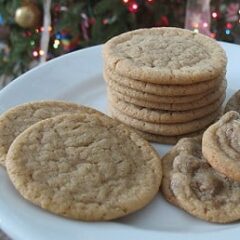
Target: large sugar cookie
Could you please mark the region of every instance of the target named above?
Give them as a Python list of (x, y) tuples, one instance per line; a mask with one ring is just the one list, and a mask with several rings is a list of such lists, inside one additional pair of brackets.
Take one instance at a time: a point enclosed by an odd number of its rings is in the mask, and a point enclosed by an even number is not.
[(108, 220), (124, 216), (141, 208), (150, 202), (159, 190), (162, 174), (160, 157), (149, 144), (133, 131), (127, 128), (119, 122), (99, 113), (87, 113), (83, 109), (82, 113), (63, 115), (41, 121), (31, 126), (17, 137), (12, 144), (7, 154), (6, 165), (9, 176), (15, 187), (25, 199), (51, 212), (67, 217), (89, 221)]
[(0, 117), (0, 164), (4, 165), (6, 155), (11, 144), (16, 137), (27, 128), (33, 124), (41, 120), (59, 115), (65, 113), (74, 113), (79, 110), (83, 110), (87, 112), (94, 112), (91, 109), (77, 104), (60, 101), (42, 101), (36, 102), (28, 103), (14, 107), (4, 113)]
[(191, 84), (204, 81), (218, 77), (225, 70), (227, 61), (225, 53), (219, 44), (214, 40), (206, 36), (188, 30), (177, 28), (152, 28), (150, 29), (141, 29), (121, 34), (109, 40), (104, 46), (103, 52), (105, 64), (119, 74), (133, 79), (160, 84)]
[(204, 156), (212, 166), (214, 168), (218, 171), (235, 180), (240, 181), (240, 114), (234, 111), (230, 111), (220, 118), (220, 120), (211, 126), (204, 132), (203, 139), (203, 154)]

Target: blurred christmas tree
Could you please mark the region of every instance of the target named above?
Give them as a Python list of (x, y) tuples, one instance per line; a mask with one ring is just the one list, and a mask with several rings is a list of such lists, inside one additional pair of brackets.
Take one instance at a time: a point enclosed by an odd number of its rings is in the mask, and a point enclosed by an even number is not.
[(113, 36), (126, 31), (138, 28), (160, 26), (169, 26), (184, 27), (186, 6), (188, 6), (187, 15), (187, 22), (188, 28), (205, 33), (202, 29), (207, 28), (208, 35), (219, 40), (240, 43), (240, 0), (212, 0), (209, 7), (209, 0), (206, 0), (208, 5), (210, 20), (205, 22), (192, 8), (191, 2), (203, 6), (200, 0), (189, 1), (185, 0), (73, 0), (0, 0), (0, 76), (10, 76), (13, 78), (19, 75), (40, 61), (48, 60), (68, 52), (94, 45), (103, 43)]

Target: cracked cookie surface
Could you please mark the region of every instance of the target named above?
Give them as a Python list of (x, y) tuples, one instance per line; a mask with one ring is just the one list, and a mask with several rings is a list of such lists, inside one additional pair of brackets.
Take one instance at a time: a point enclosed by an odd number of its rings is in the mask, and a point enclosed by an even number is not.
[(11, 144), (17, 136), (27, 128), (33, 124), (39, 121), (52, 117), (65, 113), (75, 113), (76, 111), (83, 110), (87, 112), (97, 111), (77, 104), (60, 101), (41, 101), (39, 102), (35, 102), (23, 104), (12, 108), (4, 113), (0, 117), (0, 164), (5, 165), (5, 161), (6, 155)]
[(201, 34), (197, 34), (188, 30), (176, 28), (153, 28), (151, 29), (141, 29), (121, 34), (111, 39), (104, 45), (103, 54), (106, 65), (118, 73), (130, 78), (146, 82), (150, 82), (160, 84), (190, 84), (208, 80), (218, 77), (226, 68), (227, 59), (224, 51), (216, 41)]
[(119, 122), (99, 113), (80, 113), (59, 116), (38, 122), (19, 135), (11, 146), (7, 156), (6, 165), (9, 176), (15, 187), (24, 198), (45, 209), (57, 214), (76, 219), (91, 221), (112, 219), (126, 215), (143, 207), (150, 202), (158, 191), (162, 177), (161, 162), (159, 156), (151, 146), (142, 138)]
[(224, 174), (230, 178), (240, 181), (240, 114), (234, 111), (230, 111), (220, 118), (220, 120), (211, 126), (204, 132), (203, 139), (203, 154), (208, 161), (215, 169)]
[(211, 167), (205, 158), (203, 157), (202, 152), (201, 138), (186, 138), (179, 141), (177, 145), (163, 158), (163, 166), (164, 172), (162, 187), (164, 194), (169, 201), (179, 206), (191, 214), (199, 218), (212, 222), (225, 223), (235, 221), (240, 219), (239, 203), (240, 201), (240, 183), (232, 180), (221, 174)]

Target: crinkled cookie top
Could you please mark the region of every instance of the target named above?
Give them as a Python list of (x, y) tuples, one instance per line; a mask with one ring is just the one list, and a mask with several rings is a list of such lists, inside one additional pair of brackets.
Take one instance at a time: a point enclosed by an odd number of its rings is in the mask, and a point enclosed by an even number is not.
[(160, 185), (162, 172), (159, 156), (149, 144), (135, 133), (117, 121), (99, 113), (86, 113), (70, 114), (48, 119), (35, 124), (18, 136), (10, 148), (7, 157), (6, 165), (9, 176), (17, 190), (27, 199), (47, 210), (67, 217), (85, 220), (107, 220), (123, 216), (145, 206), (157, 193)]
[(191, 31), (177, 28), (153, 28), (151, 29), (141, 29), (125, 33), (113, 38), (106, 43), (104, 47), (104, 56), (105, 64), (120, 74), (134, 79), (149, 82), (167, 84), (187, 84), (209, 80), (215, 78), (225, 71), (227, 59), (224, 51), (215, 40), (200, 34), (195, 33)]

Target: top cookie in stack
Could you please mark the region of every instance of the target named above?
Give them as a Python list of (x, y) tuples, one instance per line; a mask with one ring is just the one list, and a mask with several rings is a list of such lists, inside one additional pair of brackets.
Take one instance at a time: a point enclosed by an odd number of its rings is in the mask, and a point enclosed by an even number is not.
[(147, 139), (153, 140), (164, 143), (173, 143), (183, 136), (193, 135), (200, 132), (216, 119), (225, 98), (226, 82), (225, 77), (227, 60), (224, 50), (220, 47), (216, 41), (203, 35), (187, 30), (175, 28), (153, 28), (151, 29), (142, 29), (122, 34), (109, 40), (105, 45), (103, 50), (104, 62), (104, 77), (108, 85), (108, 94), (112, 115), (125, 123), (142, 132)]

